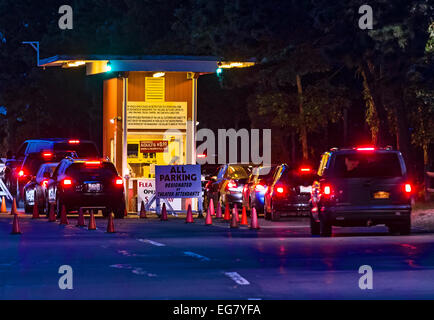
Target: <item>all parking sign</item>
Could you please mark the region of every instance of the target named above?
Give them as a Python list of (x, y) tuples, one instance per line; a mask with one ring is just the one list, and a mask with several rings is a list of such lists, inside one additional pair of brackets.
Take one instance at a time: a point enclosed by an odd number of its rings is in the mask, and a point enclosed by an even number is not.
[(156, 166), (155, 169), (156, 193), (156, 198), (193, 198), (200, 197), (202, 192), (201, 183), (201, 165), (168, 165), (166, 166)]

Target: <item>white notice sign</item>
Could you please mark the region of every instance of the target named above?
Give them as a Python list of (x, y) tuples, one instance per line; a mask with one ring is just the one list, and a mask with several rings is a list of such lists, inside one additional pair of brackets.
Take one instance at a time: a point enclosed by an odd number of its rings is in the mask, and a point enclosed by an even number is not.
[(128, 129), (186, 129), (187, 113), (187, 102), (135, 102), (129, 101), (127, 105), (127, 125)]

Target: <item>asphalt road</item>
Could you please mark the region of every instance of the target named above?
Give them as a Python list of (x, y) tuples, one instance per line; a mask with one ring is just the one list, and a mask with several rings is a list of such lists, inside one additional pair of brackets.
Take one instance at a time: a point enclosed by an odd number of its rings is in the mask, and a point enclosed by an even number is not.
[[(106, 234), (106, 220), (101, 217), (96, 219), (98, 230), (93, 231), (76, 227), (76, 217), (70, 217), (68, 226), (50, 223), (46, 219), (32, 220), (29, 215), (20, 215), (21, 235), (10, 235), (12, 219), (8, 214), (0, 214), (0, 299), (374, 299), (434, 299), (434, 235), (416, 229), (411, 236), (389, 236), (385, 227), (358, 228), (334, 228), (333, 238), (311, 237), (306, 218), (293, 218), (278, 222), (268, 222), (260, 218), (261, 230), (251, 230), (245, 227), (231, 230), (226, 222), (216, 222), (211, 226), (204, 226), (204, 220), (195, 219), (195, 224), (185, 224), (182, 218), (169, 217), (169, 221), (163, 222), (155, 218), (139, 219), (132, 217), (122, 220), (115, 220), (116, 234)], [(70, 265), (73, 271), (73, 290), (59, 290), (58, 281), (61, 276), (58, 272), (60, 265)], [(370, 265), (373, 270), (373, 290), (361, 290), (358, 285), (361, 275), (357, 272), (361, 265)]]

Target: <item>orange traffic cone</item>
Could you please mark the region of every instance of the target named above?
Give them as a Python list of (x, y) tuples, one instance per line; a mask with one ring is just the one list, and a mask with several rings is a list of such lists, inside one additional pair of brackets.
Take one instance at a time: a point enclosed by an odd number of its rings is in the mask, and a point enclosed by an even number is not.
[(96, 230), (96, 225), (95, 221), (94, 212), (93, 210), (90, 210), (90, 218), (88, 226), (88, 230)]
[(32, 219), (38, 219), (39, 217), (39, 211), (38, 206), (36, 200), (34, 203), (32, 215)]
[(5, 198), (6, 197), (2, 196), (2, 202), (1, 204), (0, 213), (7, 213), (6, 203)]
[(21, 234), (18, 218), (18, 215), (16, 214), (14, 214), (13, 225), (11, 234)]
[(232, 213), (232, 220), (231, 218), (230, 228), (238, 228), (238, 218), (237, 220), (238, 212), (236, 211), (236, 207), (234, 207)]
[(222, 217), (222, 213), (220, 201), (219, 200), (217, 207), (216, 218), (221, 219)]
[(212, 221), (211, 210), (209, 206), (207, 212), (207, 213), (205, 221), (205, 225), (212, 225)]
[(186, 220), (185, 222), (188, 223), (194, 223), (193, 215), (192, 213), (191, 204), (188, 205)]
[(144, 202), (143, 200), (141, 201), (140, 216), (138, 216), (142, 219), (143, 218), (147, 218), (147, 215)]
[(230, 213), (229, 204), (227, 203), (226, 202), (224, 215), (223, 219), (226, 221), (229, 221), (230, 219)]
[(109, 214), (108, 220), (107, 233), (115, 233), (113, 217), (113, 213), (111, 211)]
[(17, 211), (17, 209), (16, 200), (14, 196), (12, 204), (11, 213), (10, 213), (11, 215), (19, 213)]
[(84, 217), (83, 210), (81, 207), (79, 210), (79, 215), (77, 221), (77, 225), (75, 226), (80, 227), (84, 227), (85, 225), (85, 221)]
[(68, 223), (66, 208), (65, 205), (62, 205), (61, 211), (60, 224), (63, 225), (68, 225), (69, 221)]
[(213, 200), (211, 197), (209, 204), (210, 212), (211, 216), (214, 216), (215, 214), (215, 210)]
[(251, 211), (251, 216), (252, 214), (251, 220), (251, 224), (250, 228), (253, 229), (259, 229), (259, 225), (258, 220), (256, 209), (254, 206)]
[(49, 217), (48, 221), (51, 222), (55, 222), (56, 220), (56, 218), (54, 210), (54, 204), (51, 204), (50, 207), (49, 213)]
[(168, 221), (168, 219), (166, 205), (164, 202), (162, 208), (161, 216), (160, 220), (163, 221)]
[(247, 215), (246, 208), (247, 207), (243, 206), (241, 220), (240, 225), (248, 225)]

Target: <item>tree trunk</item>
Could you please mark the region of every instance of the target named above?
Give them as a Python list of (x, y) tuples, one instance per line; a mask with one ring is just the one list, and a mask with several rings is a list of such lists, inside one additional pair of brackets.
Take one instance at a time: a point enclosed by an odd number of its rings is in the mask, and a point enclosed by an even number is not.
[(427, 173), (429, 169), (429, 159), (428, 148), (428, 144), (424, 144), (423, 146), (424, 166), (424, 173), (423, 171), (424, 177), (424, 182), (425, 190), (424, 195), (425, 201), (429, 201), (430, 199), (430, 194), (429, 194), (427, 189), (430, 187), (429, 183), (430, 179), (427, 174)]
[(407, 163), (411, 163), (409, 161), (409, 145), (410, 141), (409, 136), (409, 131), (407, 117), (405, 110), (402, 92), (403, 92), (400, 85), (395, 91), (396, 102), (395, 105), (395, 112), (397, 120), (397, 128), (396, 133), (397, 143), (397, 147), (402, 153), (404, 157), (407, 161)]
[(299, 104), (299, 113), (301, 121), (300, 134), (300, 136), (302, 147), (303, 160), (307, 160), (308, 158), (308, 147), (307, 136), (307, 132), (305, 124), (303, 105), (303, 93), (300, 75), (297, 74), (296, 77), (297, 88), (298, 92)]

